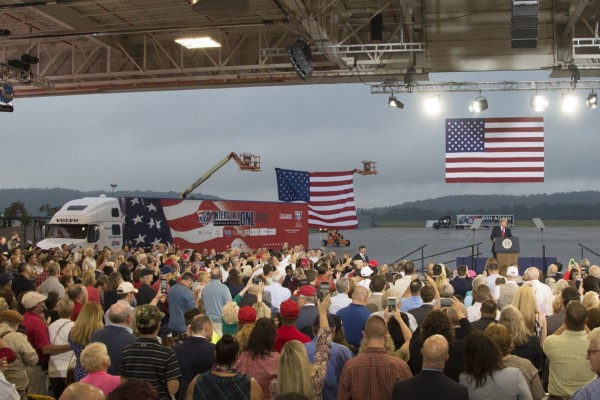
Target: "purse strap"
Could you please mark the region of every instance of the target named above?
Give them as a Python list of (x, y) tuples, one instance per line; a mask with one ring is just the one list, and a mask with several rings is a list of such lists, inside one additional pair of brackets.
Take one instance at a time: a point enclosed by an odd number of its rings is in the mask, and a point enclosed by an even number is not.
[[(66, 322), (58, 329), (60, 330), (58, 330), (55, 338), (55, 342), (56, 340), (59, 336), (60, 331), (62, 330), (64, 326), (65, 326), (71, 322), (74, 322), (70, 320)], [(53, 344), (55, 344), (54, 342)]]

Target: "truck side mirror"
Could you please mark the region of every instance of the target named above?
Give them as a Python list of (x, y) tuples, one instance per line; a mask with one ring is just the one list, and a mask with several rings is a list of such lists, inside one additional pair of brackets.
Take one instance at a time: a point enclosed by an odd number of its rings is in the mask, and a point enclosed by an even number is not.
[(90, 225), (88, 231), (87, 239), (88, 243), (93, 243), (98, 241), (99, 239), (99, 229), (98, 225)]

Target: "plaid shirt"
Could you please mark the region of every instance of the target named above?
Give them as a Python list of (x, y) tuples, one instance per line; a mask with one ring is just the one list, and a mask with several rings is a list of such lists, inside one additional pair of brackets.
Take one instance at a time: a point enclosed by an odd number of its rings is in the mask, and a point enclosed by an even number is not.
[(49, 274), (47, 270), (45, 270), (39, 274), (35, 279), (35, 286), (36, 288), (40, 286), (49, 276)]
[(338, 391), (338, 400), (343, 400), (350, 399), (354, 400), (369, 399), (390, 399), (392, 396), (393, 388), (396, 381), (401, 381), (412, 377), (412, 374), (406, 362), (400, 359), (387, 354), (383, 348), (368, 347), (365, 351), (354, 358), (346, 362), (341, 375)]

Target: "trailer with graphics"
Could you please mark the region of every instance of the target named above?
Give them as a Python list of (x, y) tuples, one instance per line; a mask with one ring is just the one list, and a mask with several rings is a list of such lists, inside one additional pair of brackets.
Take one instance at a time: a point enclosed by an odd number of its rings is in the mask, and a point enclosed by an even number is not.
[(508, 223), (507, 225), (512, 228), (514, 225), (514, 215), (492, 214), (460, 214), (456, 216), (456, 220), (455, 229), (470, 229), (472, 225), (476, 219), (482, 219), (481, 227), (491, 228), (489, 227), (499, 226), (501, 218), (506, 218)]
[(90, 197), (69, 201), (53, 216), (45, 230), (45, 239), (36, 244), (43, 249), (59, 247), (65, 244), (71, 248), (94, 246), (116, 248), (124, 246), (149, 248), (160, 243), (173, 244), (182, 249), (216, 249), (237, 248), (243, 251), (250, 251), (259, 247), (278, 248), (285, 242), (291, 245), (301, 244), (308, 248), (308, 209), (305, 203), (171, 199), (159, 198), (126, 197), (116, 198), (101, 196)]

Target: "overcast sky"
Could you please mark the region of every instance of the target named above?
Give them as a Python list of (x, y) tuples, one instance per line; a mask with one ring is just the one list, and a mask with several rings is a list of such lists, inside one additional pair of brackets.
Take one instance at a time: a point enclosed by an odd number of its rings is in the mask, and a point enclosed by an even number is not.
[[(489, 110), (479, 115), (470, 114), (466, 108), (476, 93), (448, 93), (440, 95), (445, 108), (438, 117), (430, 117), (423, 112), (423, 94), (396, 95), (406, 105), (403, 110), (387, 108), (387, 95), (371, 95), (369, 86), (359, 84), (315, 85), (306, 84), (295, 86), (173, 91), (14, 99), (15, 113), (1, 113), (2, 151), (0, 186), (4, 188), (43, 188), (60, 187), (83, 190), (110, 190), (110, 183), (118, 184), (117, 190), (148, 190), (180, 192), (230, 152), (250, 152), (262, 156), (262, 173), (239, 172), (233, 160), (195, 191), (233, 200), (278, 200), (274, 167), (320, 172), (361, 168), (361, 160), (377, 160), (379, 176), (355, 176), (356, 207), (383, 206), (453, 194), (531, 194), (600, 189), (599, 159), (600, 137), (600, 110), (589, 110), (584, 106), (588, 92), (578, 91), (580, 110), (571, 116), (561, 113), (559, 93), (546, 93), (551, 105), (546, 112), (537, 114), (529, 108), (530, 92), (506, 92), (484, 93), (489, 102)], [(445, 118), (530, 116), (543, 115), (545, 119), (545, 184), (446, 184), (444, 180)], [(545, 79), (547, 72), (519, 72), (515, 73), (440, 74), (429, 76), (432, 81), (484, 81)]]

